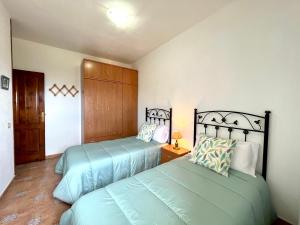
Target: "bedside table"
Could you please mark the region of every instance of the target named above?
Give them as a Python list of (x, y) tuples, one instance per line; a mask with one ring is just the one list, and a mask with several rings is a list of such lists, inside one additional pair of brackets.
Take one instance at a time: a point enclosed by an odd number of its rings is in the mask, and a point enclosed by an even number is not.
[(174, 159), (178, 158), (187, 154), (191, 152), (190, 150), (183, 148), (181, 148), (178, 150), (173, 149), (173, 146), (175, 145), (166, 145), (162, 147), (161, 148), (161, 159), (160, 164), (165, 163)]

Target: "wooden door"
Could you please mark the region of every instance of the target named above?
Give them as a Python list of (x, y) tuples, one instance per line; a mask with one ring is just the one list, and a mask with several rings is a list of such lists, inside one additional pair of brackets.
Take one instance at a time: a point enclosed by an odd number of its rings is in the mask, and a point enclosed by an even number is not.
[(122, 84), (117, 82), (101, 81), (98, 80), (84, 79), (84, 142), (86, 143), (112, 139), (119, 138), (122, 136)]
[(44, 74), (40, 73), (20, 70), (13, 70), (13, 100), (14, 122), (14, 135), (15, 157), (15, 163), (19, 164), (46, 159), (45, 158), (45, 140), (44, 95)]
[(123, 87), (123, 137), (134, 136), (137, 134), (137, 110), (138, 92), (138, 88), (137, 86), (124, 84)]

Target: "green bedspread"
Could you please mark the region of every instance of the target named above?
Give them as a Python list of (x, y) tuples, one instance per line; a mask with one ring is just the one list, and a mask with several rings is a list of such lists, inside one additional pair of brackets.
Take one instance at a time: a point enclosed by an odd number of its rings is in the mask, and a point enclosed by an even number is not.
[(61, 218), (60, 225), (144, 225), (148, 224), (159, 225), (178, 225), (184, 224), (207, 225), (269, 225), (274, 221), (275, 217), (271, 204), (268, 188), (263, 178), (259, 175), (255, 178), (245, 174), (232, 170), (230, 172), (229, 178), (217, 174), (201, 166), (189, 162), (186, 156), (138, 174), (130, 178), (122, 180), (90, 193), (80, 198), (69, 210), (65, 212)]
[(154, 141), (147, 143), (137, 139), (134, 137), (130, 137), (111, 141), (104, 141), (96, 143), (80, 145), (68, 148), (58, 162), (56, 166), (56, 173), (64, 175), (62, 179), (56, 188), (53, 193), (54, 197), (68, 203), (72, 204), (81, 196), (92, 191), (124, 178), (132, 176), (143, 171), (154, 167), (158, 165), (160, 160), (160, 148), (162, 144)]

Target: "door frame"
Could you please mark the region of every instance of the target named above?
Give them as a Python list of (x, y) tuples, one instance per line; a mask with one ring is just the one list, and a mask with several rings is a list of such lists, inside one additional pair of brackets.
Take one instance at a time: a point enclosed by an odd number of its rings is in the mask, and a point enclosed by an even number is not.
[(13, 89), (12, 91), (13, 83), (13, 51), (13, 44), (12, 27), (12, 20), (10, 17), (10, 41), (11, 47), (10, 45), (11, 57), (11, 92), (12, 110), (12, 114), (11, 129), (13, 129), (12, 134), (13, 151), (14, 151), (13, 155), (14, 171), (14, 175), (16, 170), (15, 155), (15, 149), (14, 132), (14, 116), (13, 95)]

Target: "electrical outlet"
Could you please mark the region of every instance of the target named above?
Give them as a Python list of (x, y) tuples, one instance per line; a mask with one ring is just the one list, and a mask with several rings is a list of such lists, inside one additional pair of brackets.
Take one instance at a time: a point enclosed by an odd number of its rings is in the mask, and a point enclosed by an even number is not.
[(9, 121), (8, 123), (8, 129), (12, 128), (11, 127), (11, 123)]

